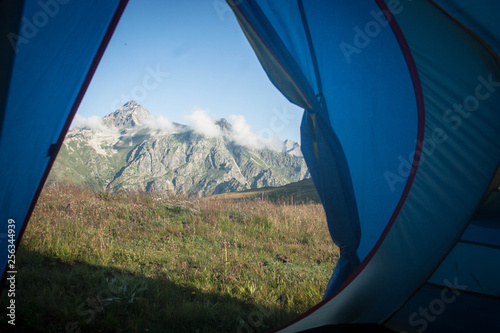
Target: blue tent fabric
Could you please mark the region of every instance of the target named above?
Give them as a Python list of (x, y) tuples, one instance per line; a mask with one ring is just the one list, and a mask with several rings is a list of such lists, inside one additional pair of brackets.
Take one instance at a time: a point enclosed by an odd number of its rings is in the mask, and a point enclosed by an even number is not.
[[(341, 254), (327, 288), (325, 298), (334, 293), (360, 263), (356, 250), (360, 242), (360, 231), (359, 220), (354, 202), (354, 196), (348, 166), (339, 141), (335, 134), (326, 124), (327, 122), (320, 118), (321, 115), (305, 113), (301, 128), (301, 139), (303, 152), (316, 187), (320, 196), (328, 220), (334, 219), (340, 223), (328, 224), (334, 241), (340, 248)], [(319, 150), (320, 146), (328, 146), (328, 149)], [(336, 234), (341, 234), (342, 238), (336, 238)], [(321, 163), (326, 161), (329, 163)]]
[[(326, 120), (342, 144), (333, 156), (319, 156), (319, 163), (325, 170), (320, 179), (311, 172), (317, 188), (321, 193), (324, 183), (346, 183), (338, 193), (348, 202), (332, 201), (324, 205), (328, 215), (337, 216), (335, 224), (329, 224), (332, 236), (344, 251), (342, 255), (362, 259), (370, 252), (391, 216), (401, 197), (412, 165), (417, 143), (418, 120), (417, 99), (407, 62), (397, 39), (389, 29), (382, 31), (378, 43), (373, 43), (359, 54), (339, 49), (339, 45), (353, 38), (352, 28), (368, 19), (385, 20), (376, 3), (366, 3), (362, 12), (367, 14), (363, 17), (357, 16), (359, 4), (316, 5), (310, 2), (293, 2), (287, 1), (259, 2), (240, 2), (233, 6), (240, 23), (253, 45), (269, 46), (266, 53), (260, 46), (256, 52), (272, 81), (291, 101)], [(405, 159), (405, 165), (401, 173), (396, 172), (397, 184), (393, 184), (392, 176), (388, 171), (393, 162)], [(289, 96), (300, 95), (286, 85), (289, 80), (302, 83), (294, 89), (302, 89), (302, 95), (307, 96), (307, 104)], [(349, 166), (349, 170), (342, 173), (335, 173), (328, 169), (334, 158)], [(381, 85), (376, 82), (378, 77), (385, 77), (389, 80), (398, 82), (400, 76), (406, 76), (406, 82), (395, 85)], [(318, 43), (324, 47), (314, 52), (308, 49), (307, 30), (311, 33), (312, 43)], [(370, 231), (358, 235), (359, 240), (352, 236), (359, 224)], [(319, 69), (326, 77), (318, 77), (314, 68), (314, 59), (316, 57)], [(282, 66), (286, 76), (276, 76), (276, 66)], [(375, 71), (377, 75), (367, 76), (364, 65)], [(341, 85), (328, 79), (333, 71)], [(274, 40), (281, 38), (280, 43), (272, 43), (266, 37), (272, 34)], [(307, 145), (308, 136), (302, 131), (302, 144)], [(307, 158), (308, 167), (314, 170), (313, 159)], [(337, 22), (335, 34), (331, 34), (331, 23)], [(311, 17), (306, 26), (301, 18), (305, 15)], [(269, 19), (276, 19), (276, 29), (270, 26)], [(319, 149), (320, 154), (330, 154), (330, 149)], [(347, 203), (352, 214), (342, 213)], [(392, 48), (395, 54), (387, 56), (386, 48)], [(258, 17), (265, 10), (272, 13), (265, 17)], [(332, 107), (344, 110), (344, 112), (333, 112)], [(322, 83), (323, 91), (319, 91), (318, 81)], [(293, 66), (289, 66), (290, 58), (295, 59)], [(387, 177), (392, 179), (389, 187), (387, 183)], [(396, 144), (393, 139), (396, 135), (399, 139)], [(328, 201), (331, 196), (322, 196)], [(292, 30), (287, 30), (287, 26), (293, 26)], [(336, 271), (336, 275), (347, 275)], [(263, 7), (258, 10), (254, 9), (259, 5)], [(345, 11), (337, 10), (340, 5)], [(324, 143), (331, 145), (333, 141), (328, 141)], [(338, 233), (332, 230), (341, 228)], [(348, 19), (349, 25), (343, 24)], [(343, 266), (339, 264), (337, 271)]]
[(492, 309), (498, 309), (498, 299), (485, 297), (457, 290), (453, 290), (448, 287), (435, 286), (426, 284), (422, 286), (417, 295), (411, 298), (404, 307), (398, 313), (398, 315), (391, 319), (390, 326), (395, 332), (428, 332), (432, 333), (451, 332), (463, 333), (478, 332), (494, 332), (498, 331), (498, 312), (492, 311)]
[[(412, 331), (418, 330), (406, 316), (408, 307), (425, 300), (429, 287), (438, 288), (446, 281), (465, 281), (481, 305), (480, 294), (485, 293), (495, 305), (478, 317), (464, 315), (452, 322), (448, 319), (435, 324), (434, 329), (469, 329), (498, 310), (498, 272), (490, 266), (498, 261), (497, 248), (483, 245), (497, 242), (498, 221), (474, 218), (480, 206), (487, 201), (499, 184), (496, 174), (500, 159), (500, 70), (497, 53), (500, 30), (497, 17), (498, 4), (486, 1), (472, 3), (464, 1), (276, 1), (256, 1), (250, 2), (228, 1), (252, 45), (260, 45), (256, 53), (271, 80), (282, 93), (305, 110), (301, 131), (303, 152), (324, 206), (332, 238), (341, 250), (341, 255), (322, 302), (299, 319), (284, 327), (280, 332), (294, 332), (323, 325), (353, 323), (378, 323), (394, 329)], [(308, 105), (292, 97), (305, 95)], [(304, 82), (290, 90), (289, 81)], [(490, 330), (495, 324), (490, 323), (479, 326)], [(261, 21), (265, 21), (265, 31), (261, 30)], [(453, 311), (461, 307), (457, 301)]]
[(0, 233), (0, 264), (5, 278), (9, 240), (7, 226), (9, 221), (15, 221), (15, 239), (17, 245), (27, 220), (57, 152), (57, 145), (61, 144), (79, 102), (97, 64), (97, 59), (102, 53), (123, 8), (125, 3), (118, 0), (110, 1), (73, 1), (45, 2), (26, 0), (21, 13), (22, 20), (17, 31), (9, 31), (5, 37), (14, 51), (13, 65), (8, 83), (6, 103), (2, 106), (3, 122), (0, 139), (0, 152), (2, 159), (0, 166), (0, 183), (2, 187), (0, 194), (0, 221), (5, 224)]
[[(2, 51), (0, 54), (0, 128), (2, 128), (3, 121), (5, 113), (5, 107), (8, 95), (8, 87), (12, 71), (12, 67), (15, 55), (15, 51), (10, 42), (7, 38), (3, 38), (0, 47)], [(18, 1), (10, 0), (0, 2), (0, 31), (2, 36), (7, 36), (12, 31), (18, 31), (20, 23), (24, 1)]]
[[(500, 264), (500, 199), (500, 190), (491, 193), (477, 212), (460, 239), (426, 283), (388, 320), (386, 325), (397, 331), (403, 329), (412, 332), (406, 327), (410, 326), (415, 331), (441, 332), (449, 330), (450, 322), (456, 323), (454, 327), (454, 332), (488, 332), (498, 330), (498, 307), (500, 303)], [(473, 322), (468, 318), (474, 318)]]
[(492, 48), (497, 55), (500, 54), (500, 38), (498, 32), (500, 28), (500, 22), (498, 19), (498, 14), (500, 11), (500, 4), (498, 1), (482, 0), (475, 0), (472, 6), (469, 1), (463, 0), (437, 0), (433, 2), (439, 6), (449, 15), (467, 29), (469, 29), (478, 35), (488, 46)]

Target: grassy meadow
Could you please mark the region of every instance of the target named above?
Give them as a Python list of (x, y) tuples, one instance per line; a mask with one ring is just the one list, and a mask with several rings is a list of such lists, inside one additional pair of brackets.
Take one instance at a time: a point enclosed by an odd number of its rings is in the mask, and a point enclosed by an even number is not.
[[(16, 256), (17, 279), (16, 284), (16, 327), (35, 332), (263, 332), (289, 321), (320, 301), (339, 254), (329, 236), (322, 206), (316, 203), (298, 204), (243, 198), (235, 199), (214, 197), (201, 199), (188, 199), (181, 197), (160, 197), (144, 193), (126, 194), (95, 193), (89, 190), (66, 186), (47, 186), (42, 193)], [(9, 327), (5, 313), (8, 300), (4, 287), (1, 300), (0, 330)]]
[(239, 199), (257, 199), (259, 198), (274, 202), (284, 203), (290, 205), (308, 203), (319, 203), (320, 199), (313, 182), (311, 178), (310, 178), (278, 187), (268, 187), (235, 192), (222, 193), (215, 196), (217, 198), (232, 199), (230, 200)]

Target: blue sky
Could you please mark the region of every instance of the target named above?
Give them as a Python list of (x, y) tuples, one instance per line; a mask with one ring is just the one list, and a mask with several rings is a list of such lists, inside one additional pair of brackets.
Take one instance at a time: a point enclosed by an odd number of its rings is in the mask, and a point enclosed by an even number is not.
[(130, 99), (134, 99), (156, 116), (162, 116), (172, 121), (186, 124), (194, 108), (206, 110), (213, 119), (227, 118), (231, 115), (243, 115), (254, 133), (267, 137), (272, 133), (283, 139), (288, 138), (299, 142), (299, 128), (303, 110), (291, 103), (271, 84), (228, 6), (221, 0), (189, 0), (185, 1), (145, 0), (130, 0), (121, 20), (96, 72), (78, 111), (81, 117), (102, 116), (110, 113)]

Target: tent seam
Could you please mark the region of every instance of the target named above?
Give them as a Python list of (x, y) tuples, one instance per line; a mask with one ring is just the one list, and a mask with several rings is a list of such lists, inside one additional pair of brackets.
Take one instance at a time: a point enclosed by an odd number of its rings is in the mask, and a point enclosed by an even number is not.
[[(408, 196), (417, 172), (422, 151), (422, 144), (425, 131), (425, 107), (422, 87), (417, 67), (409, 46), (397, 22), (385, 3), (381, 0), (375, 0), (375, 2), (383, 12), (403, 53), (405, 59), (411, 76), (414, 89), (417, 106), (418, 119), (417, 140), (413, 164), (400, 200), (386, 227), (379, 238), (377, 242), (370, 252), (354, 271), (334, 293), (311, 308), (300, 316), (287, 324), (269, 332), (272, 333), (290, 326), (295, 323), (317, 311), (340, 293), (361, 273), (371, 260), (378, 250), (395, 222)], [(386, 323), (383, 320), (382, 324)]]
[[(2, 104), (0, 107), (4, 110), (0, 110), (0, 142), (2, 136), (5, 113), (7, 107), (12, 75), (15, 61), (16, 60), (15, 49), (17, 46), (17, 40), (16, 45), (12, 45), (12, 48), (9, 48), (8, 62), (9, 62), (11, 66), (8, 70), (6, 81), (6, 89), (2, 93), (2, 95), (5, 94), (5, 96), (0, 96), (1, 99), (5, 98), (6, 99), (0, 103)], [(24, 11), (25, 0), (21, 0), (17, 2), (17, 10), (19, 10), (19, 14), (22, 15)], [(20, 20), (18, 20), (14, 30), (19, 33), (21, 26)], [(15, 13), (10, 13), (8, 14), (12, 15)]]
[(316, 53), (312, 39), (309, 27), (305, 13), (303, 2), (302, 0), (298, 0), (297, 2), (299, 9), (300, 15), (302, 20), (304, 31), (308, 45), (310, 53), (311, 59), (313, 65), (318, 92), (316, 96), (320, 105), (320, 107), (324, 109), (326, 117), (326, 120), (330, 121), (326, 101), (324, 97), (323, 90)]
[[(500, 300), (500, 296), (497, 296), (468, 290), (458, 288), (454, 288), (452, 289), (457, 290), (461, 293), (467, 294), (472, 296), (485, 298), (497, 300)], [(436, 283), (426, 281), (422, 286), (427, 285), (437, 288), (443, 289), (445, 288), (449, 288), (451, 287), (441, 285)]]
[[(67, 132), (69, 128), (86, 91), (108, 44), (124, 10), (129, 0), (120, 0), (116, 8), (115, 12), (101, 41), (100, 45), (95, 54), (82, 84), (76, 97), (67, 119), (60, 134), (52, 155), (46, 167), (43, 175), (31, 203), (25, 218), (18, 237), (16, 241), (16, 252), (18, 248), (35, 207), (38, 199), (42, 191), (51, 169), (65, 138)], [(3, 286), (6, 280), (7, 265), (3, 272), (0, 286)]]
[(432, 4), (451, 19), (454, 21), (472, 36), (476, 39), (490, 52), (498, 63), (500, 64), (500, 57), (493, 48), (480, 35), (470, 28), (457, 18), (438, 4), (433, 0), (429, 0), (431, 4)]
[[(266, 42), (258, 30), (250, 21), (243, 11), (241, 10), (240, 6), (240, 2), (232, 0), (226, 0), (227, 2), (232, 4), (232, 8), (236, 10), (240, 13), (242, 17), (244, 17), (249, 27), (251, 27), (253, 31), (258, 37), (260, 41), (266, 48), (270, 52), (274, 59), (281, 67), (287, 74), (288, 77), (293, 84), (301, 94), (302, 96), (309, 104), (312, 107), (314, 103), (310, 101), (307, 95), (293, 77), (290, 73), (287, 67), (281, 62), (279, 58), (271, 47)], [(292, 58), (290, 55), (288, 58)], [(272, 31), (277, 34), (274, 30)], [(267, 72), (265, 68), (263, 69)], [(313, 92), (314, 90), (311, 88)], [(254, 5), (258, 6), (257, 4)]]

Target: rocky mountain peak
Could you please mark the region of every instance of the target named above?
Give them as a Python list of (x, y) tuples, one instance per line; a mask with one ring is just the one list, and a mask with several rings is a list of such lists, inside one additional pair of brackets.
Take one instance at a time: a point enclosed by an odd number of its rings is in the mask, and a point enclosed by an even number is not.
[(126, 103), (121, 107), (112, 113), (107, 115), (103, 118), (103, 122), (105, 125), (112, 126), (120, 128), (137, 126), (142, 124), (144, 121), (153, 117), (150, 112), (133, 100)]
[(225, 118), (222, 118), (215, 121), (215, 124), (221, 128), (221, 130), (230, 130), (232, 126)]
[(287, 139), (283, 142), (283, 152), (296, 156), (302, 156), (302, 154), (300, 144), (294, 141)]
[(71, 183), (103, 189), (132, 191), (141, 190), (162, 193), (183, 193), (188, 195), (203, 196), (232, 191), (269, 186), (278, 186), (306, 178), (309, 174), (304, 160), (300, 154), (300, 144), (290, 140), (283, 141), (282, 152), (266, 149), (259, 149), (235, 143), (232, 138), (234, 128), (225, 118), (218, 119), (216, 123), (224, 134), (222, 138), (216, 140), (202, 135), (190, 135), (195, 130), (186, 125), (175, 124), (176, 131), (167, 131), (160, 133), (151, 129), (168, 125), (159, 118), (155, 118), (145, 109), (134, 101), (129, 101), (117, 110), (103, 118), (99, 125), (121, 129), (116, 131), (97, 126), (90, 131), (77, 126), (69, 131), (51, 175), (50, 181)]

